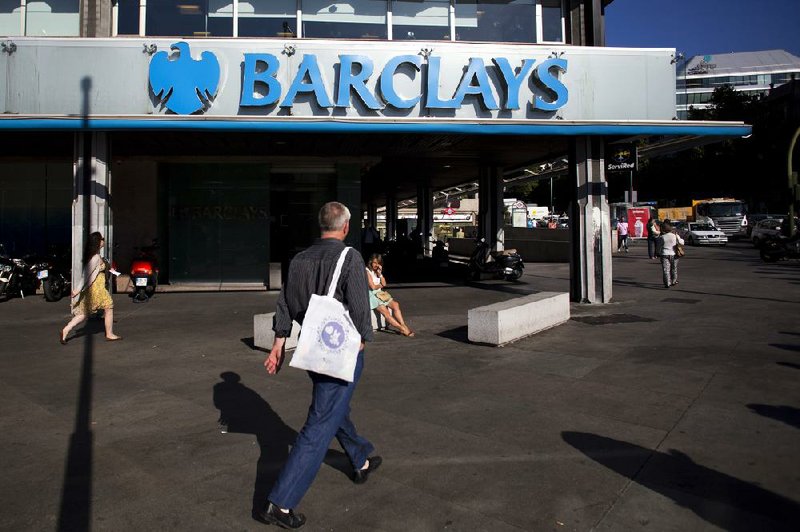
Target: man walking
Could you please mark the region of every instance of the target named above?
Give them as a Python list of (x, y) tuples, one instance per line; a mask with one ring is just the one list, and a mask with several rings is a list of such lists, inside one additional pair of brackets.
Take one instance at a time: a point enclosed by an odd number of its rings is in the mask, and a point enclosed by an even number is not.
[[(364, 262), (357, 252), (352, 251), (347, 254), (334, 297), (345, 305), (362, 339), (352, 383), (312, 372), (308, 372), (313, 384), (312, 400), (307, 419), (259, 516), (264, 522), (291, 529), (303, 527), (305, 515), (293, 512), (313, 481), (322, 463), (330, 442), (335, 436), (353, 465), (353, 482), (360, 485), (381, 465), (380, 456), (368, 456), (375, 449), (370, 442), (358, 434), (349, 416), (351, 398), (363, 368), (364, 342), (373, 339)], [(346, 206), (337, 202), (328, 202), (319, 211), (320, 238), (311, 247), (295, 256), (290, 265), (287, 280), (279, 296), (273, 327), (275, 338), (271, 351), (264, 364), (269, 374), (276, 374), (283, 364), (285, 340), (291, 333), (292, 319), (302, 323), (312, 294), (325, 295), (332, 278), (337, 261), (345, 246), (343, 242), (349, 231), (351, 215)]]

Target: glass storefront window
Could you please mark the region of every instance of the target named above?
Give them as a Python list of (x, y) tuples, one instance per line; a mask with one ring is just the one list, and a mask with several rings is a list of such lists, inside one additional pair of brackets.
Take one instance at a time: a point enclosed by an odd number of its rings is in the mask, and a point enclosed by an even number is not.
[(31, 36), (78, 36), (80, 32), (79, 5), (78, 0), (36, 0), (27, 2), (26, 15), (26, 35)]
[(20, 0), (0, 0), (0, 36), (18, 36), (21, 32), (21, 4)]
[(246, 0), (239, 3), (238, 35), (244, 37), (282, 37), (287, 38), (296, 37), (296, 0)]
[(456, 0), (455, 8), (456, 24), (456, 40), (462, 41), (491, 42), (523, 42), (532, 43), (536, 42), (536, 23), (535, 0)]
[(117, 35), (139, 35), (140, 7), (140, 0), (118, 0), (118, 20)]
[(433, 0), (411, 1), (393, 0), (392, 5), (392, 40), (450, 40), (449, 21), (449, 0)]
[(545, 42), (564, 42), (562, 26), (562, 17), (561, 0), (542, 0), (542, 40)]
[(232, 4), (225, 0), (148, 0), (147, 4), (146, 27), (146, 36), (229, 37), (233, 34)]
[(314, 38), (349, 39), (387, 39), (386, 21), (387, 5), (386, 0), (349, 0), (339, 3), (332, 3), (328, 0), (302, 0), (302, 9), (303, 37)]

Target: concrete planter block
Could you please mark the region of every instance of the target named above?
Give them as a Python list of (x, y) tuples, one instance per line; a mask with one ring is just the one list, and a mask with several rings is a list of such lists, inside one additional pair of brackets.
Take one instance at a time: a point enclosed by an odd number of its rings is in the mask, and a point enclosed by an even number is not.
[(281, 290), (282, 286), (281, 277), (281, 263), (277, 262), (269, 262), (268, 281), (268, 290)]
[(570, 317), (569, 297), (568, 293), (550, 292), (543, 292), (527, 296), (468, 310), (468, 339), (472, 342), (494, 345), (502, 345), (537, 333), (568, 321)]
[[(370, 312), (371, 316), (372, 330), (388, 330), (388, 325), (386, 319), (376, 310), (374, 309)], [(390, 308), (389, 311), (390, 315), (393, 315), (392, 311)]]
[[(270, 313), (254, 315), (254, 345), (260, 348), (271, 349), (274, 341), (274, 331), (272, 330), (274, 313)], [(286, 338), (285, 348), (288, 350), (296, 347), (299, 336), (300, 326), (297, 322), (293, 322), (290, 337)]]

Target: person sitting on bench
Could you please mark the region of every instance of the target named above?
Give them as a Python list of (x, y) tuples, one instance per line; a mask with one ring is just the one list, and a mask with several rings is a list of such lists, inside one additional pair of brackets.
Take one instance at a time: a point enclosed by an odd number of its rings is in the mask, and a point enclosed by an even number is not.
[(374, 254), (369, 257), (366, 269), (367, 281), (370, 289), (369, 298), (371, 309), (380, 313), (386, 320), (388, 324), (398, 329), (403, 336), (412, 337), (416, 334), (405, 324), (399, 304), (385, 289), (386, 281), (382, 274), (383, 260), (381, 254)]

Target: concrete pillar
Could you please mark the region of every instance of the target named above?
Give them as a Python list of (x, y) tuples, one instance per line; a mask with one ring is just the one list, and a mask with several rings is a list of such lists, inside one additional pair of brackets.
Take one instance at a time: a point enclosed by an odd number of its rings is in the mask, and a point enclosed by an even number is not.
[(570, 174), (575, 192), (570, 208), (571, 254), (570, 267), (571, 271), (570, 282), (571, 301), (575, 302), (592, 303), (609, 303), (612, 297), (612, 253), (611, 230), (607, 197), (607, 185), (604, 173), (604, 157), (603, 153), (604, 139), (600, 137), (576, 137), (570, 140)]
[(361, 165), (353, 163), (339, 163), (337, 166), (337, 179), (336, 200), (346, 205), (350, 211), (351, 215), (351, 223), (350, 231), (345, 241), (346, 244), (360, 250), (361, 244)]
[(112, 0), (81, 0), (80, 5), (80, 33), (81, 37), (112, 37), (112, 10), (113, 4)]
[(396, 234), (398, 215), (398, 210), (396, 197), (393, 192), (387, 193), (386, 202), (386, 240), (391, 241), (396, 239)]
[(420, 181), (417, 186), (417, 231), (420, 235), (422, 250), (423, 255), (428, 257), (431, 255), (432, 247), (430, 235), (433, 233), (433, 205), (432, 190), (430, 184), (430, 179), (427, 178)]
[(579, 46), (605, 46), (604, 23), (604, 10), (601, 0), (567, 0), (565, 18), (565, 25), (567, 44)]
[(491, 166), (481, 166), (479, 170), (479, 188), (478, 237), (486, 240), (492, 250), (499, 251), (504, 250), (504, 207), (503, 198), (504, 188), (502, 168)]
[(74, 287), (78, 283), (82, 274), (82, 257), (86, 239), (91, 232), (100, 231), (105, 238), (104, 256), (111, 262), (114, 242), (109, 163), (110, 159), (108, 136), (105, 132), (87, 132), (75, 134), (74, 177), (72, 216), (72, 281)]
[(368, 203), (366, 211), (367, 219), (371, 226), (375, 228), (377, 227), (377, 207), (375, 203)]

